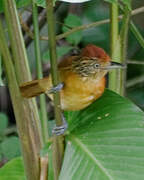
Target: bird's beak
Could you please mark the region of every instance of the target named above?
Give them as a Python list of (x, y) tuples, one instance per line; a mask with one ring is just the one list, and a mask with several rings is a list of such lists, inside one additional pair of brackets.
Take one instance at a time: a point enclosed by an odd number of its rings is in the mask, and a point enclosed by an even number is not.
[(108, 70), (113, 69), (125, 69), (126, 67), (126, 66), (120, 63), (111, 61), (109, 65), (103, 68)]

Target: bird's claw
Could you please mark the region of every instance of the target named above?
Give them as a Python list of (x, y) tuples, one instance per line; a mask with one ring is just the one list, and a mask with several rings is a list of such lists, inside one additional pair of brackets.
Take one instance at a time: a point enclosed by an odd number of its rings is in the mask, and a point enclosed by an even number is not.
[(68, 126), (66, 121), (63, 115), (62, 116), (63, 124), (60, 126), (55, 126), (52, 131), (52, 133), (58, 136), (64, 134), (64, 133), (66, 130)]
[(48, 89), (47, 94), (50, 94), (55, 93), (59, 91), (64, 87), (64, 83), (59, 83), (58, 85), (53, 87), (49, 90)]

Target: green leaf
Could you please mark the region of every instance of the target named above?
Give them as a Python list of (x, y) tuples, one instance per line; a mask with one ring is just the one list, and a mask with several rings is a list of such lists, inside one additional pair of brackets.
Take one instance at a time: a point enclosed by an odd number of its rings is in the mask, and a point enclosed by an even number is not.
[[(46, 8), (46, 0), (35, 0), (35, 2), (37, 5), (38, 6), (45, 8)], [(53, 0), (53, 4), (55, 7), (55, 2), (58, 0)]]
[(50, 149), (50, 147), (52, 143), (51, 141), (48, 141), (41, 150), (40, 152), (40, 156), (43, 157), (48, 154), (48, 153)]
[(3, 134), (5, 129), (7, 128), (8, 124), (8, 119), (7, 115), (1, 112), (0, 115), (0, 134), (2, 135)]
[[(64, 22), (65, 26), (62, 27), (63, 32), (66, 32), (70, 30), (68, 29), (72, 28), (82, 25), (81, 20), (78, 16), (71, 14), (70, 14), (65, 18)], [(73, 33), (67, 37), (66, 38), (68, 42), (74, 45), (77, 45), (79, 42), (80, 44), (80, 42), (82, 38), (82, 31), (78, 31), (78, 32)], [(70, 28), (68, 28), (69, 26)]]
[(19, 158), (16, 158), (10, 161), (3, 166), (0, 170), (0, 180), (26, 180), (26, 178), (24, 172), (24, 167), (23, 162), (21, 157), (17, 157)]
[(17, 7), (19, 8), (27, 6), (31, 4), (31, 0), (15, 0), (16, 2)]
[(131, 10), (131, 0), (121, 0), (122, 3), (127, 6), (128, 9)]
[(87, 108), (81, 111), (77, 112), (67, 112), (66, 115), (68, 117), (69, 125), (69, 133), (67, 137), (67, 142), (65, 155), (59, 180), (72, 180), (76, 179), (81, 180), (109, 180), (107, 179), (116, 180), (144, 180), (144, 169), (143, 171), (144, 163), (144, 113), (140, 109), (127, 99), (120, 96), (112, 91), (106, 90), (102, 97), (96, 101)]
[(37, 5), (38, 6), (45, 8), (46, 8), (46, 1), (44, 0), (35, 0), (35, 2)]
[[(60, 46), (62, 47), (57, 47), (57, 52), (58, 58), (59, 58), (66, 54), (73, 49), (73, 47), (65, 46)], [(43, 62), (48, 62), (46, 61), (50, 60), (50, 54), (49, 50), (47, 51), (43, 54)]]
[(103, 0), (110, 3), (118, 3), (118, 0)]
[(14, 136), (12, 136), (4, 140), (1, 144), (1, 150), (3, 155), (9, 160), (15, 157), (20, 156), (21, 152), (20, 154), (20, 146), (18, 137)]
[(86, 2), (91, 0), (60, 0), (60, 1), (72, 3), (81, 3)]

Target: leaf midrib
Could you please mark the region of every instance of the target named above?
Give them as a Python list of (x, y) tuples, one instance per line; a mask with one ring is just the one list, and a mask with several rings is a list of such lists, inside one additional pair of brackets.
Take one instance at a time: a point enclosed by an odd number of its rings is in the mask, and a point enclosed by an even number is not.
[(83, 151), (84, 152), (91, 158), (89, 159), (92, 159), (95, 164), (102, 170), (100, 171), (104, 171), (103, 172), (110, 180), (114, 180), (109, 173), (105, 168), (100, 162), (100, 161), (95, 158), (95, 157), (87, 147), (77, 138), (73, 135), (71, 135), (70, 138), (72, 141), (73, 142), (75, 142)]

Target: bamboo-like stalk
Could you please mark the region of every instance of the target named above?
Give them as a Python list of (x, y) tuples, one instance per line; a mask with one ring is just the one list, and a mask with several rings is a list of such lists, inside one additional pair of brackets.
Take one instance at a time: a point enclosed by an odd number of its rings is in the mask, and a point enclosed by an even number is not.
[[(121, 62), (124, 64), (128, 63), (126, 62), (127, 52), (127, 48), (128, 32), (130, 19), (130, 15), (131, 13), (128, 7), (125, 5), (124, 11), (123, 22), (120, 34), (121, 44)], [(126, 71), (127, 73), (126, 68), (125, 70), (121, 70), (121, 74), (120, 89), (120, 94), (123, 95), (125, 94), (126, 80)]]
[[(57, 64), (56, 45), (56, 38), (54, 24), (55, 20), (54, 22), (53, 5), (53, 0), (46, 0), (47, 15), (48, 29), (49, 42), (50, 54), (51, 72), (52, 76), (52, 80), (53, 86), (55, 86), (59, 83), (58, 74)], [(60, 136), (56, 136), (54, 137), (53, 146), (53, 160), (54, 174), (55, 180), (59, 179), (58, 178), (61, 167), (63, 155), (64, 150), (63, 137), (61, 134)], [(61, 126), (63, 124), (61, 112), (60, 105), (60, 97), (58, 92), (54, 94), (54, 102), (55, 114), (56, 124), (57, 126)]]
[[(4, 11), (8, 27), (8, 31), (12, 50), (12, 54), (14, 63), (14, 70), (11, 60), (10, 54), (7, 48), (2, 29), (1, 30), (1, 39), (1, 44), (5, 44), (4, 50), (1, 46), (1, 50), (3, 54), (5, 66), (7, 73), (8, 81), (14, 108), (20, 139), (21, 141), (24, 160), (25, 167), (27, 178), (29, 180), (33, 179), (34, 180), (38, 180), (40, 171), (39, 162), (39, 153), (42, 146), (42, 140), (40, 122), (38, 116), (38, 112), (35, 100), (26, 100), (21, 97), (18, 86), (21, 83), (25, 81), (31, 80), (31, 76), (28, 64), (27, 56), (25, 48), (21, 30), (17, 12), (15, 2), (14, 0), (3, 0), (4, 7)], [(14, 71), (17, 73), (15, 77)]]
[[(42, 70), (41, 58), (40, 47), (39, 32), (38, 17), (38, 13), (37, 6), (34, 0), (32, 0), (32, 10), (33, 18), (34, 34), (34, 41), (35, 49), (36, 63), (37, 75), (38, 79), (41, 79), (43, 77)], [(48, 121), (46, 107), (46, 102), (45, 95), (43, 94), (39, 96), (40, 100), (40, 116), (41, 122), (42, 132), (44, 143), (47, 141), (48, 137)]]
[(33, 103), (23, 99), (20, 94), (18, 85), (15, 73), (15, 70), (12, 61), (10, 53), (8, 48), (7, 41), (5, 37), (4, 32), (2, 25), (0, 20), (0, 51), (3, 57), (3, 62), (10, 92), (11, 97), (15, 115), (16, 119), (16, 122), (20, 139), (21, 144), (25, 170), (26, 174), (28, 180), (39, 180), (39, 159), (38, 155), (40, 150), (41, 145), (41, 141), (38, 128), (35, 125), (35, 121), (37, 120), (36, 113), (35, 114)]
[[(121, 50), (120, 45), (119, 33), (119, 29), (118, 22), (119, 24), (118, 15), (118, 4), (116, 3), (112, 3), (111, 6), (111, 18), (110, 16), (111, 22), (111, 39), (110, 43), (111, 47), (111, 58), (113, 61), (120, 62), (120, 52), (121, 54), (120, 48)], [(120, 71), (118, 70), (114, 70), (109, 73), (109, 88), (114, 91), (118, 93), (120, 93), (120, 89), (119, 85), (120, 83), (118, 82), (120, 78)]]

